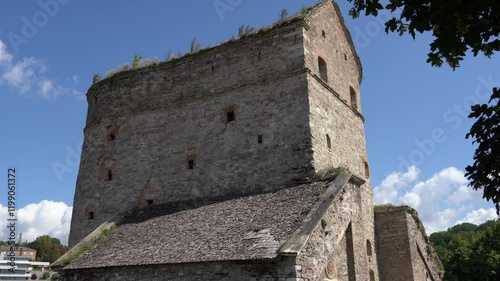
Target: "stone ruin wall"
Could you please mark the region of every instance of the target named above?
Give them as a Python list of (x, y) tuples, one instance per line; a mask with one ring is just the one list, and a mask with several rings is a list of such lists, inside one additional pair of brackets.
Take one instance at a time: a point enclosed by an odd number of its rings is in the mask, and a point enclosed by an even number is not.
[(430, 245), (424, 229), (415, 211), (408, 207), (393, 207), (385, 208), (381, 207), (376, 209), (375, 214), (375, 223), (377, 239), (377, 252), (379, 261), (380, 277), (380, 281), (441, 281), (444, 273), (442, 265), (433, 249)]

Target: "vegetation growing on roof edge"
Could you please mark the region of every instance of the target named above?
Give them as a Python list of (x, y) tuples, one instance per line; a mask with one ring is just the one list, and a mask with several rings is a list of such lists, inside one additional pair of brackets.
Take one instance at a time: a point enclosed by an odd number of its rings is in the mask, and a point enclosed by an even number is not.
[(108, 228), (104, 229), (96, 236), (90, 241), (82, 244), (73, 253), (69, 253), (69, 256), (62, 262), (64, 267), (65, 266), (69, 265), (72, 263), (77, 260), (85, 254), (90, 250), (95, 247), (98, 243), (106, 238), (113, 233), (116, 229), (116, 225), (113, 225)]
[(311, 180), (313, 182), (330, 180), (338, 176), (344, 171), (348, 170), (347, 168), (343, 167), (331, 167), (315, 172)]
[[(132, 67), (127, 63), (119, 66), (106, 72), (106, 77), (102, 78), (99, 74), (95, 74), (93, 78), (93, 84), (94, 84), (112, 77), (116, 74), (127, 71), (148, 67), (154, 65), (159, 65), (160, 63), (178, 60), (199, 52), (217, 47), (233, 42), (237, 41), (237, 38), (233, 35), (228, 40), (220, 42), (220, 44), (212, 47), (210, 43), (207, 47), (202, 47), (195, 37), (192, 39), (188, 53), (183, 53), (179, 50), (174, 56), (170, 48), (164, 61), (160, 61), (158, 57), (152, 59), (146, 59), (142, 60), (142, 55), (135, 54), (132, 63)], [(259, 29), (246, 25), (240, 26), (237, 33), (238, 35), (238, 39), (243, 38), (250, 37), (257, 34), (262, 34), (280, 27), (305, 19), (309, 12), (325, 2), (325, 0), (322, 0), (310, 7), (303, 6), (299, 12), (289, 17), (287, 9), (282, 9), (278, 18), (277, 21), (270, 25), (264, 26)]]
[(374, 205), (374, 209), (377, 210), (381, 210), (391, 208), (397, 208), (404, 207), (408, 207), (408, 206), (403, 204), (399, 205), (395, 205), (391, 203), (385, 203), (383, 204), (378, 204)]

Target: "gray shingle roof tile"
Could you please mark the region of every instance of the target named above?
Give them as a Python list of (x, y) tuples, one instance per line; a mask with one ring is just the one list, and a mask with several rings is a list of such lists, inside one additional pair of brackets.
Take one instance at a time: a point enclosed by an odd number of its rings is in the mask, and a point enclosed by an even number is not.
[[(277, 192), (250, 196), (229, 200), (192, 209), (175, 212), (168, 210), (167, 214), (147, 219), (147, 208), (141, 215), (142, 219), (134, 220), (129, 218), (129, 222), (119, 226), (116, 231), (81, 258), (66, 267), (66, 269), (75, 269), (139, 265), (186, 263), (218, 261), (270, 259), (277, 257), (277, 252), (279, 248), (301, 224), (303, 220), (320, 197), (323, 189), (329, 187), (327, 182), (317, 182), (284, 189)], [(150, 210), (158, 212), (158, 206)]]

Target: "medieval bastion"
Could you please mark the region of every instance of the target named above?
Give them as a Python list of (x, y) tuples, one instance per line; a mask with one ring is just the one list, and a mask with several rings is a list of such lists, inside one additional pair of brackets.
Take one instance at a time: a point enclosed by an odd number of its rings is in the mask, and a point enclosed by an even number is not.
[[(307, 12), (235, 41), (187, 55), (179, 59), (119, 73), (92, 85), (87, 94), (88, 112), (80, 167), (75, 194), (69, 246), (86, 243), (104, 226), (116, 224), (119, 228), (83, 257), (66, 266), (65, 272), (75, 280), (395, 280), (379, 277), (380, 268), (390, 265), (378, 263), (373, 202), (361, 104), (360, 85), (362, 78), (361, 64), (337, 4), (332, 1), (323, 1)], [(441, 280), (432, 266), (426, 266), (410, 280)], [(336, 167), (336, 175), (317, 182), (315, 178)], [(137, 240), (139, 228), (148, 231), (148, 241)], [(125, 257), (141, 255), (140, 263)], [(432, 279), (420, 279), (422, 272)], [(399, 234), (406, 237), (406, 229)]]

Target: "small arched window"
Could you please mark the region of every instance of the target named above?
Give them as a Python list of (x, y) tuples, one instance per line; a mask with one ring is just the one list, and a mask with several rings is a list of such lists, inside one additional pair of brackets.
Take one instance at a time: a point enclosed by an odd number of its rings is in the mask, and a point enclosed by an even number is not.
[(331, 149), (331, 140), (329, 135), (328, 134), (326, 135), (327, 147), (329, 149)]
[(328, 82), (328, 75), (327, 64), (325, 60), (323, 58), (319, 57), (318, 58), (318, 66), (319, 70), (320, 78), (326, 82)]
[(186, 168), (189, 170), (194, 170), (196, 165), (196, 155), (188, 155), (186, 161)]
[(120, 126), (115, 125), (111, 125), (106, 128), (107, 132), (106, 131), (107, 136), (107, 140), (110, 141), (114, 141), (117, 137), (120, 130)]
[(370, 178), (370, 172), (368, 162), (364, 161), (365, 175), (366, 178)]
[(95, 205), (91, 204), (87, 206), (85, 210), (85, 216), (87, 220), (93, 220), (95, 219), (96, 209)]
[(354, 109), (358, 110), (357, 97), (356, 91), (351, 87), (350, 88), (350, 99), (351, 107)]
[(370, 269), (369, 273), (370, 277), (370, 281), (375, 281), (375, 275), (374, 271)]
[(367, 239), (366, 242), (366, 248), (367, 256), (371, 257), (373, 254), (372, 246), (370, 240)]

